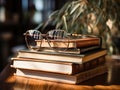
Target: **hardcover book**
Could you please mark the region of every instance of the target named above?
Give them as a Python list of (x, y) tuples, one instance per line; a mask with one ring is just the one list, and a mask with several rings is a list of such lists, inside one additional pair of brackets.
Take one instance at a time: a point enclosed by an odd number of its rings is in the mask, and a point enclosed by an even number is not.
[[(55, 48), (59, 47), (60, 48), (66, 48), (67, 47), (66, 44), (67, 46), (69, 42), (69, 47), (67, 48), (78, 48), (92, 46), (99, 45), (100, 47), (101, 43), (101, 39), (97, 37), (92, 38), (94, 37), (86, 37), (86, 38), (72, 39), (67, 39), (69, 40), (64, 39), (56, 40), (49, 40), (49, 42), (51, 46), (51, 47)], [(36, 41), (38, 48), (41, 44), (41, 47), (50, 47), (47, 40), (41, 40), (43, 41), (39, 40), (36, 40)]]
[(68, 62), (53, 61), (47, 60), (32, 59), (28, 58), (12, 58), (13, 62), (12, 67), (16, 68), (27, 69), (31, 70), (44, 71), (57, 73), (66, 74), (72, 75), (70, 74), (75, 74), (79, 73), (83, 71), (89, 70), (91, 69), (99, 66), (105, 64), (105, 56), (100, 56), (102, 57), (97, 58), (85, 63), (81, 64), (74, 63)]
[(45, 60), (58, 61), (69, 62), (81, 64), (85, 62), (87, 62), (94, 59), (107, 54), (107, 51), (104, 49), (100, 49), (98, 50), (93, 50), (93, 51), (82, 54), (73, 54), (61, 53), (51, 52), (37, 51), (23, 50), (18, 51), (18, 53), (17, 57), (22, 58), (31, 58), (37, 59), (41, 60), (39, 59)]
[(16, 71), (15, 75), (20, 76), (32, 78), (46, 80), (58, 82), (65, 83), (73, 84), (77, 84), (81, 82), (92, 78), (99, 75), (103, 74), (107, 72), (107, 70), (106, 66), (102, 65), (102, 66), (97, 67), (93, 69), (82, 72), (74, 75), (59, 74), (55, 73), (45, 72), (32, 70), (24, 69), (17, 68)]
[[(62, 49), (56, 50), (50, 47), (41, 47), (39, 51), (51, 52), (62, 53), (75, 54), (81, 54), (94, 50), (100, 49), (102, 47), (98, 45), (94, 45), (96, 46), (91, 46), (79, 48), (74, 48)], [(64, 50), (64, 51), (63, 52), (63, 50)]]

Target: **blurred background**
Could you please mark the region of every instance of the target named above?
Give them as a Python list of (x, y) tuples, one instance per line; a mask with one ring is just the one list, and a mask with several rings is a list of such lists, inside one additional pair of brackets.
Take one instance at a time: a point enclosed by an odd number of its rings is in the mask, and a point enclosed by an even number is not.
[[(65, 3), (66, 2), (71, 0), (0, 0), (0, 73), (9, 61), (11, 57), (13, 57), (15, 53), (17, 50), (26, 48), (26, 47), (23, 34), (26, 30), (35, 28), (36, 26), (42, 22), (46, 21), (51, 12), (55, 11), (56, 10), (61, 8)], [(52, 26), (48, 26), (48, 29), (52, 28)]]
[[(73, 1), (71, 0), (0, 0), (0, 73), (9, 62), (11, 57), (12, 57), (16, 54), (17, 50), (22, 49), (26, 49), (26, 46), (23, 34), (24, 32), (25, 34), (26, 30), (32, 29), (38, 26), (41, 22), (45, 22), (48, 18), (49, 15), (54, 11), (59, 9), (68, 1)], [(113, 37), (112, 39), (115, 43), (118, 48), (118, 49), (120, 53), (120, 31), (116, 33), (115, 34), (116, 30), (114, 27), (112, 30)], [(46, 28), (46, 30), (50, 30), (50, 29), (54, 28), (54, 26), (48, 25)], [(118, 4), (120, 7), (120, 0), (115, 0)], [(120, 23), (118, 23), (119, 27), (118, 29), (120, 30)]]

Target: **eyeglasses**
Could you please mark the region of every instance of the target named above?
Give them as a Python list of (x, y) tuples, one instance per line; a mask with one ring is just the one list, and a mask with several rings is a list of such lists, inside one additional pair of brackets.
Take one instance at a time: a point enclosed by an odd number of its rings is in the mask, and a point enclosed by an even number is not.
[(51, 49), (58, 52), (63, 52), (69, 49), (70, 50), (74, 48), (74, 50), (76, 46), (75, 44), (77, 43), (72, 43), (71, 45), (70, 39), (70, 35), (72, 34), (68, 34), (66, 31), (62, 30), (56, 29), (55, 30), (51, 30), (44, 34), (37, 30), (29, 30), (25, 32), (27, 33), (24, 33), (25, 37), (26, 44), (29, 49), (32, 50), (38, 50), (36, 51), (45, 50), (51, 50)]

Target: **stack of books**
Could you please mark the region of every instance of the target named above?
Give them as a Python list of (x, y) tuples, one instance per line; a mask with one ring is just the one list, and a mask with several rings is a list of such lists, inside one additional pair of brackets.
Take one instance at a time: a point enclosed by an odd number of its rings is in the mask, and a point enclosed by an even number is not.
[[(16, 71), (15, 75), (27, 77), (39, 79), (53, 81), (65, 83), (74, 84), (78, 84), (83, 81), (90, 79), (94, 77), (102, 74), (106, 72), (107, 70), (105, 65), (106, 59), (105, 61), (105, 57), (107, 53), (105, 49), (102, 49), (100, 43), (99, 38), (95, 39), (97, 40), (93, 42), (97, 42), (97, 44), (95, 43), (93, 44), (92, 38), (90, 39), (89, 37), (89, 40), (85, 41), (84, 39), (80, 40), (79, 40), (75, 43), (80, 43), (77, 48), (79, 47), (80, 50), (85, 49), (85, 52), (73, 53), (68, 53), (70, 52), (65, 53), (61, 53), (50, 51), (38, 51), (22, 50), (18, 51), (18, 53), (16, 57), (10, 58), (13, 60), (13, 64), (10, 66), (16, 69)], [(88, 47), (95, 47), (97, 46), (100, 48), (96, 48), (88, 49)], [(85, 46), (87, 47), (84, 47)]]

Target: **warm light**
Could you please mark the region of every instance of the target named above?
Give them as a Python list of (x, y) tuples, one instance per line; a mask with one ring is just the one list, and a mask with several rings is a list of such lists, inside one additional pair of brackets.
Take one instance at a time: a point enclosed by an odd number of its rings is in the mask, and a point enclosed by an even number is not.
[(0, 7), (0, 22), (4, 22), (5, 20), (5, 8), (4, 7)]

